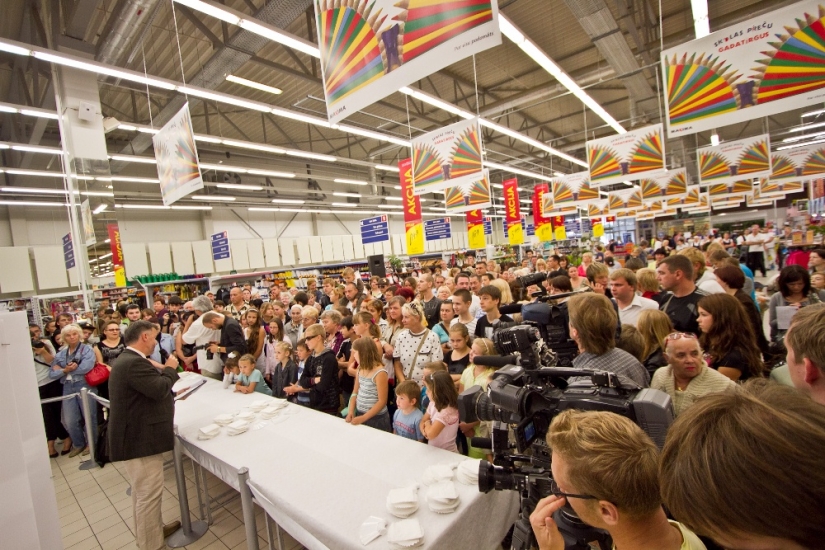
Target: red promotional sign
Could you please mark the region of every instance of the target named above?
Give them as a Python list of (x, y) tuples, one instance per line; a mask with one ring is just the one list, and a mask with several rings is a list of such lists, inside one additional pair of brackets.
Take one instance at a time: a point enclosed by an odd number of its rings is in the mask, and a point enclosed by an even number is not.
[(411, 159), (402, 159), (399, 163), (401, 190), (404, 209), (406, 244), (407, 248), (406, 253), (410, 255), (423, 254), (425, 249), (424, 236), (420, 198), (414, 194), (414, 187), (412, 179), (412, 166)]
[(123, 252), (118, 224), (108, 224), (107, 229), (110, 242), (110, 248), (112, 255), (113, 270), (115, 274), (115, 282), (117, 287), (126, 287), (126, 281)]
[(541, 242), (552, 241), (552, 228), (550, 218), (543, 215), (542, 208), (542, 195), (550, 192), (548, 183), (542, 183), (535, 186), (532, 198), (532, 202), (534, 222), (535, 234)]
[(516, 222), (521, 220), (518, 188), (516, 178), (503, 181), (503, 192), (505, 207), (506, 222)]

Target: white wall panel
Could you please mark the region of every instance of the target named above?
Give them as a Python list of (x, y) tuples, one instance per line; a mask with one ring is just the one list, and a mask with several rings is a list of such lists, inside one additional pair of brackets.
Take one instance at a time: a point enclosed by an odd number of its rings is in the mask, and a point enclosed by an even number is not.
[(138, 275), (146, 275), (150, 274), (149, 265), (147, 257), (146, 245), (142, 242), (138, 242), (132, 243), (122, 242), (122, 247), (124, 258), (124, 266), (128, 279)]
[[(32, 273), (28, 247), (2, 247), (0, 250), (0, 292), (6, 293), (34, 291), (35, 289)], [(60, 258), (62, 262), (62, 245), (61, 250)]]
[(295, 239), (289, 238), (279, 238), (279, 244), (282, 266), (291, 267), (296, 264), (295, 251)]
[[(76, 265), (75, 267), (68, 269), (67, 272), (69, 280), (69, 287), (79, 287), (79, 278), (78, 269)], [(114, 278), (111, 279), (114, 281)], [(128, 272), (127, 275), (128, 278)]]
[(367, 244), (363, 244), (363, 250), (364, 252), (363, 257), (365, 258), (375, 254), (374, 250), (375, 244), (373, 243), (365, 243)]
[[(359, 260), (365, 258), (367, 255), (359, 233), (352, 235), (352, 254), (346, 257), (345, 261), (352, 259), (355, 260)], [(346, 242), (345, 247), (346, 249)]]
[(324, 261), (321, 236), (313, 236), (305, 239), (298, 239), (297, 241), (299, 248), (304, 247), (308, 247), (311, 255), (311, 263), (323, 263)]
[(279, 242), (277, 238), (265, 238), (263, 241), (265, 260), (265, 267), (269, 268), (281, 266), (281, 261), (279, 247)]
[(191, 243), (192, 251), (194, 259), (195, 270), (197, 274), (207, 275), (213, 273), (215, 269), (211, 253), (211, 245), (210, 241), (200, 240)]
[(63, 258), (63, 250), (61, 246), (42, 246), (38, 247), (32, 247), (34, 258), (38, 289), (41, 291), (49, 289), (55, 289), (66, 288), (68, 285), (68, 279), (67, 272)]
[(248, 251), (249, 263), (251, 269), (262, 269), (266, 267), (265, 256), (264, 258), (263, 241), (260, 239), (251, 239), (246, 242)]
[[(344, 236), (340, 235), (334, 235), (331, 237), (332, 241), (332, 262), (339, 262), (345, 259), (344, 252)], [(349, 238), (350, 242), (351, 242), (351, 237)]]
[(406, 236), (401, 234), (391, 234), (392, 249), (395, 255), (399, 255), (406, 254)]
[(233, 259), (231, 256), (230, 258), (218, 260), (214, 260), (214, 273), (226, 273), (231, 271), (234, 269), (233, 264)]
[(380, 250), (378, 246), (376, 246), (376, 254), (380, 254), (382, 253), (387, 257), (393, 254), (393, 249), (391, 241), (388, 240), (381, 243), (380, 244), (383, 249), (384, 250)]
[(353, 248), (356, 238), (360, 247), (360, 252), (363, 256), (363, 246), (360, 246), (360, 237), (354, 237), (350, 235), (343, 235), (342, 238), (342, 257), (338, 260), (345, 262), (349, 261), (360, 256), (356, 256)]
[(305, 238), (294, 239), (295, 247), (297, 250), (297, 264), (308, 264), (312, 263), (312, 256), (310, 242), (308, 238), (304, 237)]
[(195, 265), (193, 258), (192, 247), (191, 242), (171, 242), (171, 248), (174, 270), (179, 276), (196, 274)]
[(331, 263), (335, 260), (334, 247), (334, 241), (332, 236), (320, 236), (321, 243), (321, 247), (322, 257), (323, 262), (327, 263)]
[(150, 265), (152, 274), (172, 273), (173, 267), (170, 250), (170, 244), (167, 242), (151, 242), (146, 246), (148, 246)]
[(233, 267), (236, 270), (247, 270), (250, 268), (247, 245), (247, 240), (234, 240), (230, 239), (229, 243), (230, 245)]

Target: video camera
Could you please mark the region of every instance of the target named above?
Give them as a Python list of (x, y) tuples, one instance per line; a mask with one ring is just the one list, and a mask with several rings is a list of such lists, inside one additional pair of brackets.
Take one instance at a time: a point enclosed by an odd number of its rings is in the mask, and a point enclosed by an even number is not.
[[(458, 399), (460, 417), (462, 422), (489, 421), (493, 423), (490, 440), (473, 439), (473, 447), (492, 448), (495, 465), (482, 460), (479, 467), (479, 489), (485, 493), (491, 490), (514, 490), (520, 493), (520, 515), (513, 528), (511, 549), (522, 550), (532, 548), (534, 540), (529, 518), (539, 500), (551, 494), (551, 453), (546, 444), (546, 436), (552, 420), (557, 413), (569, 409), (607, 411), (627, 417), (637, 423), (661, 449), (673, 416), (670, 397), (664, 392), (642, 388), (632, 381), (611, 372), (559, 367), (556, 352), (545, 347), (536, 327), (523, 325), (505, 328), (493, 334), (493, 340), (498, 348), (513, 355), (502, 357), (475, 357), (476, 364), (502, 367), (493, 374), (486, 391), (477, 385), (465, 390)], [(604, 550), (609, 549), (612, 543), (607, 533), (590, 527), (581, 522), (569, 505), (553, 515), (568, 549), (587, 549), (590, 541), (597, 541)], [(514, 443), (510, 437), (511, 428), (514, 435)]]

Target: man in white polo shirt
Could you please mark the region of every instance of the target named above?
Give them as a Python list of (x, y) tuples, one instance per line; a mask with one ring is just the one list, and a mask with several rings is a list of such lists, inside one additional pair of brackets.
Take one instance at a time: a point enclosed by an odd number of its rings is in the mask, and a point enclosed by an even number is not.
[(745, 240), (744, 244), (748, 246), (748, 251), (746, 264), (756, 276), (757, 270), (761, 272), (763, 278), (766, 276), (765, 251), (766, 244), (773, 241), (773, 236), (770, 236), (765, 233), (760, 233), (760, 228), (758, 224), (754, 224), (751, 228), (751, 232), (745, 236)]
[(609, 277), (610, 281), (610, 287), (613, 297), (617, 303), (621, 324), (628, 324), (636, 326), (640, 312), (646, 309), (659, 309), (659, 304), (651, 299), (644, 298), (636, 294), (637, 279), (633, 271), (629, 269), (623, 268), (610, 273)]

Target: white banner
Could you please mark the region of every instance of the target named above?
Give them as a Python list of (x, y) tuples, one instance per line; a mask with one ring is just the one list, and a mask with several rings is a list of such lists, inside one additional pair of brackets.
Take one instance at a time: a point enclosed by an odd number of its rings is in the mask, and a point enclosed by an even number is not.
[(489, 177), (488, 172), (484, 170), (483, 177), (474, 181), (467, 182), (454, 186), (448, 187), (444, 190), (445, 194), (445, 206), (448, 213), (459, 213), (477, 209), (483, 209), (491, 206), (491, 199)]
[(96, 244), (96, 238), (93, 221), (93, 217), (89, 199), (81, 202), (81, 222), (83, 227), (84, 241), (87, 247)]
[(597, 217), (603, 217), (611, 215), (608, 205), (608, 199), (603, 199), (599, 200), (591, 201), (588, 205), (588, 209), (587, 213), (588, 217), (592, 218)]
[(700, 193), (698, 203), (684, 206), (681, 209), (682, 212), (694, 213), (699, 213), (710, 212), (710, 201), (708, 193)]
[(653, 176), (665, 169), (664, 160), (665, 156), (662, 123), (652, 126), (631, 130), (623, 134), (615, 135), (587, 142), (587, 150), (590, 180), (591, 185), (596, 187)]
[(805, 191), (805, 184), (800, 181), (783, 181), (785, 180), (776, 181), (765, 178), (761, 178), (758, 185), (759, 195), (764, 198), (767, 197), (774, 197), (783, 198), (786, 194), (797, 193)]
[(204, 187), (199, 165), (191, 119), (187, 103), (153, 138), (153, 142), (162, 197), (164, 205), (168, 206), (187, 195)]
[(825, 144), (821, 143), (796, 148), (776, 151), (771, 154), (772, 160), (772, 172), (770, 176), (770, 180), (778, 180), (800, 178), (810, 179), (825, 175)]
[(640, 185), (641, 185), (643, 201), (648, 202), (658, 200), (662, 200), (682, 198), (686, 197), (688, 192), (688, 177), (686, 169), (683, 168), (659, 173), (659, 174), (641, 180)]
[(725, 142), (717, 146), (700, 147), (697, 151), (700, 185), (707, 185), (717, 183), (730, 183), (746, 178), (768, 177), (771, 172), (770, 140), (768, 134), (764, 134), (745, 139)]
[(685, 207), (698, 206), (700, 201), (700, 188), (698, 185), (689, 187), (687, 194), (683, 197), (668, 198), (666, 201), (666, 207)]
[(418, 137), (412, 140), (412, 178), (416, 195), (471, 183), (483, 179), (480, 131), (477, 118), (458, 122)]
[(465, 58), (500, 44), (497, 0), (314, 0), (328, 117), (331, 122), (337, 122), (407, 86)]
[(611, 212), (617, 214), (624, 211), (640, 209), (643, 205), (641, 189), (636, 187), (609, 192), (608, 195), (608, 205)]
[[(598, 189), (591, 185), (588, 171), (576, 172), (562, 177), (550, 179), (551, 195), (549, 199), (552, 210), (557, 210), (575, 206), (585, 206), (600, 198)], [(543, 207), (546, 216), (547, 208)], [(546, 193), (543, 198), (547, 197)]]
[(708, 194), (712, 202), (722, 198), (733, 196), (737, 196), (752, 193), (754, 186), (752, 180), (741, 180), (736, 182), (708, 185)]
[(742, 22), (662, 52), (661, 59), (669, 137), (690, 134), (825, 102), (825, 25), (825, 12), (818, 1), (807, 0)]

